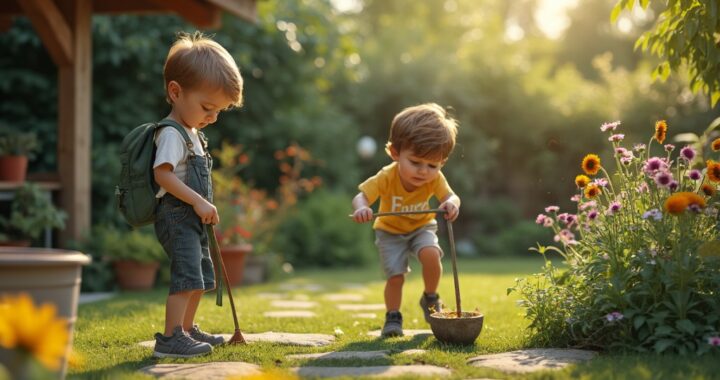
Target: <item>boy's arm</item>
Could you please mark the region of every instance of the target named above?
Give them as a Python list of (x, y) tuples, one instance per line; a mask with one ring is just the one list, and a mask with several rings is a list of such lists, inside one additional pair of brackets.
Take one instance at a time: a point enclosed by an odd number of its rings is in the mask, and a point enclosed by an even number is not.
[(369, 202), (367, 198), (363, 192), (359, 192), (352, 200), (352, 204), (354, 209), (353, 218), (357, 223), (362, 223), (370, 221), (373, 219), (373, 210), (369, 206)]
[(438, 208), (446, 211), (444, 216), (446, 220), (454, 221), (459, 215), (459, 209), (461, 202), (459, 197), (453, 193), (450, 193), (444, 198)]
[(156, 182), (169, 193), (186, 203), (192, 205), (195, 212), (204, 224), (215, 224), (219, 223), (219, 217), (216, 207), (190, 188), (177, 177), (172, 170), (172, 165), (168, 163), (164, 163), (154, 168), (154, 177)]

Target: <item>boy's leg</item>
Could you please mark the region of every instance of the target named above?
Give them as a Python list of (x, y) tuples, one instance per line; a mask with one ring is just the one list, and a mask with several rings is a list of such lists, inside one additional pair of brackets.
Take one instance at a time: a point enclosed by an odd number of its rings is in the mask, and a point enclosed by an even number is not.
[(194, 317), (196, 313), (198, 306), (204, 292), (203, 290), (194, 290), (196, 291), (191, 291), (185, 311), (182, 324), (183, 330), (188, 331), (193, 327)]
[(432, 246), (429, 247), (425, 247), (420, 250), (418, 254), (418, 259), (422, 265), (422, 272), (424, 284), (424, 292), (427, 294), (435, 294), (443, 271), (441, 260), (441, 253), (436, 247)]
[(174, 328), (177, 326), (183, 326), (184, 322), (184, 317), (186, 313), (191, 296), (194, 291), (185, 291), (181, 292), (173, 293), (168, 296), (166, 303), (165, 326), (164, 336), (169, 336), (173, 335)]
[(399, 311), (401, 305), (402, 299), (402, 289), (404, 282), (404, 274), (400, 274), (391, 277), (387, 279), (384, 294), (385, 303), (387, 311)]

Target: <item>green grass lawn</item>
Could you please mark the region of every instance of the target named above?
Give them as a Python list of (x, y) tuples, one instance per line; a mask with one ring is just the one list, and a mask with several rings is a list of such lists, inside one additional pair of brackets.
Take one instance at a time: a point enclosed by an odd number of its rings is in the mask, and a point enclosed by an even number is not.
[[(453, 370), (453, 379), (488, 377), (502, 379), (524, 378), (537, 379), (687, 379), (720, 378), (720, 356), (688, 357), (641, 355), (604, 355), (590, 362), (555, 372), (540, 372), (529, 375), (511, 375), (489, 369), (475, 368), (465, 364), (467, 359), (480, 354), (504, 352), (526, 347), (524, 336), (527, 323), (522, 316), (523, 310), (516, 306), (517, 295), (506, 296), (506, 289), (514, 284), (514, 279), (539, 271), (542, 260), (519, 259), (463, 260), (459, 262), (460, 281), (463, 311), (477, 309), (485, 314), (485, 324), (475, 346), (465, 348), (442, 345), (432, 337), (403, 337), (384, 340), (367, 336), (368, 331), (381, 328), (384, 314), (378, 311), (376, 319), (353, 319), (350, 312), (337, 310), (334, 303), (319, 296), (324, 293), (359, 292), (366, 296), (362, 303), (381, 303), (384, 283), (378, 268), (363, 268), (299, 271), (280, 280), (303, 284), (320, 284), (326, 288), (321, 292), (295, 291), (286, 292), (286, 300), (302, 294), (319, 303), (316, 318), (265, 318), (262, 312), (277, 309), (270, 306), (271, 301), (257, 296), (262, 292), (283, 293), (278, 282), (233, 289), (241, 327), (244, 332), (255, 333), (270, 331), (283, 332), (335, 334), (336, 329), (343, 330), (330, 347), (313, 348), (264, 343), (216, 348), (211, 355), (188, 360), (153, 359), (151, 350), (137, 345), (140, 341), (151, 340), (154, 333), (163, 329), (165, 288), (143, 293), (124, 293), (110, 300), (80, 306), (75, 331), (74, 349), (82, 362), (70, 371), (69, 378), (144, 378), (135, 370), (151, 364), (177, 362), (241, 361), (255, 363), (267, 368), (282, 368), (306, 365), (325, 366), (428, 364), (447, 367)], [(426, 349), (426, 354), (411, 357), (392, 355), (387, 359), (369, 361), (349, 360), (327, 361), (295, 361), (284, 359), (287, 354), (351, 350), (397, 350)], [(413, 264), (414, 271), (406, 279), (402, 309), (405, 329), (428, 329), (417, 302), (423, 289), (419, 266)], [(217, 333), (232, 333), (234, 328), (227, 298), (224, 307), (214, 306), (215, 295), (208, 295), (202, 300), (196, 320), (204, 330)], [(451, 265), (445, 262), (445, 272), (439, 291), (447, 305), (454, 309), (455, 302)], [(359, 291), (341, 288), (346, 283), (364, 284), (365, 288)]]

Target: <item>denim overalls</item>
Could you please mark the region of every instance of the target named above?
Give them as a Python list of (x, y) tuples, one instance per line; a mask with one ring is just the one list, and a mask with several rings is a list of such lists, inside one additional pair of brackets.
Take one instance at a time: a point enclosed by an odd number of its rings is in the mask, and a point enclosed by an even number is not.
[[(191, 205), (186, 203), (167, 192), (160, 200), (156, 213), (155, 230), (158, 239), (171, 261), (171, 275), (170, 294), (192, 290), (209, 290), (215, 287), (214, 269), (209, 252), (208, 238), (205, 227)], [(207, 140), (202, 132), (198, 131), (198, 135), (204, 146), (205, 156), (197, 155), (193, 150), (191, 140), (185, 139), (188, 149), (186, 185), (210, 202), (213, 202), (212, 182), (210, 174), (212, 167), (212, 158), (207, 149)]]

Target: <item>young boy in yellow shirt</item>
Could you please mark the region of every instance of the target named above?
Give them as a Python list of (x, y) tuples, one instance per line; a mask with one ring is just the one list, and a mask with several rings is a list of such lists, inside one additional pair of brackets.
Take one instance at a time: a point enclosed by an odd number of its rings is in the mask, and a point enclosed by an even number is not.
[[(459, 214), (460, 199), (453, 192), (441, 171), (454, 147), (457, 133), (457, 123), (438, 104), (430, 103), (407, 108), (394, 117), (391, 126), (390, 137), (385, 149), (394, 162), (384, 167), (375, 175), (358, 186), (360, 191), (353, 199), (353, 219), (360, 224), (373, 220), (373, 212), (370, 206), (380, 198), (379, 212), (416, 211), (429, 209), (429, 199), (434, 195), (440, 202), (438, 208), (446, 211), (443, 217), (454, 222)], [(386, 309), (386, 318), (382, 333), (384, 337), (403, 335), (400, 308), (405, 274), (411, 271), (408, 265), (410, 255), (416, 258), (421, 262), (425, 289), (419, 303), (428, 322), (432, 311), (441, 311), (442, 303), (436, 291), (442, 272), (441, 258), (443, 253), (438, 243), (435, 214), (413, 214), (411, 215), (377, 217), (373, 225), (384, 272), (387, 279), (384, 294)]]

